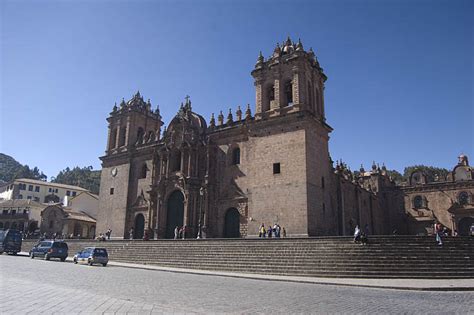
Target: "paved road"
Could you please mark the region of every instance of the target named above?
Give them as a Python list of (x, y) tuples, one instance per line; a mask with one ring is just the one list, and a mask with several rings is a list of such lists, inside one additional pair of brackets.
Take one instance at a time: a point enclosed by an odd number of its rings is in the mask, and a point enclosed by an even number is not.
[(2, 255), (0, 259), (0, 311), (4, 314), (46, 313), (71, 314), (75, 313), (92, 314), (104, 313), (108, 314), (195, 313), (286, 313), (353, 313), (455, 314), (474, 314), (474, 292), (431, 292), (376, 289), (313, 284), (293, 283), (186, 274), (115, 267), (90, 266), (28, 258)]

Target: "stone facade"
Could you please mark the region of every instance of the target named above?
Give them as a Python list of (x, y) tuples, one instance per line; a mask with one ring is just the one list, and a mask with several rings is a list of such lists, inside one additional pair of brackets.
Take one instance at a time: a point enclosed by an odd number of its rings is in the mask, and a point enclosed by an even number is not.
[(294, 43), (290, 39), (276, 47), (272, 55), (266, 59), (260, 54), (252, 74), (255, 84), (255, 116), (249, 105), (243, 110), (239, 107), (235, 113), (219, 113), (216, 120), (213, 114), (208, 124), (204, 118), (193, 111), (189, 96), (181, 106), (177, 114), (165, 129), (158, 108), (153, 111), (150, 101), (145, 102), (139, 92), (128, 101), (115, 106), (108, 119), (109, 127), (106, 153), (102, 158), (102, 170), (97, 231), (104, 232), (110, 228), (114, 238), (133, 237), (142, 238), (145, 233), (154, 238), (173, 238), (175, 228), (185, 226), (185, 237), (256, 237), (260, 223), (268, 226), (276, 223), (285, 228), (288, 236), (351, 235), (356, 224), (367, 226), (370, 232), (376, 234), (387, 234), (395, 230), (403, 231), (406, 220), (406, 210), (402, 207), (404, 194), (389, 177), (385, 169), (374, 166), (370, 172), (361, 171), (360, 176), (356, 176), (341, 162), (334, 166), (329, 154), (328, 141), (332, 129), (326, 122), (324, 106), (324, 85), (327, 78), (312, 50), (306, 51), (301, 42)]

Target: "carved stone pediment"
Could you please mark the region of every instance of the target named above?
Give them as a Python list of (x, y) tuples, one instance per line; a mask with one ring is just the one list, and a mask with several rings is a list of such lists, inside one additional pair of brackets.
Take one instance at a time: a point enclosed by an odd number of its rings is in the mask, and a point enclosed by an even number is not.
[(143, 208), (148, 207), (149, 202), (150, 201), (145, 198), (143, 191), (141, 191), (141, 193), (136, 199), (132, 206), (134, 208)]

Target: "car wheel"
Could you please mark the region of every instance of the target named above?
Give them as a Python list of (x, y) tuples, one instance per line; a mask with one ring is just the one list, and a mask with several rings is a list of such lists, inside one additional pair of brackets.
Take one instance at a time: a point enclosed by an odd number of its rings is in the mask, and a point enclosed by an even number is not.
[(67, 259), (64, 257), (60, 259), (62, 260), (61, 261), (63, 262)]
[(76, 265), (78, 262), (76, 258), (73, 259), (75, 260), (73, 260)]
[(4, 254), (3, 253), (3, 251), (0, 251), (0, 255)]
[(102, 264), (104, 268), (105, 267), (107, 266), (107, 263), (104, 263)]
[(45, 260), (50, 260), (50, 256), (46, 254), (44, 257)]
[(34, 259), (34, 254), (32, 253), (30, 253), (30, 258), (33, 259)]
[(91, 267), (93, 264), (92, 260), (89, 259), (88, 262), (88, 263)]

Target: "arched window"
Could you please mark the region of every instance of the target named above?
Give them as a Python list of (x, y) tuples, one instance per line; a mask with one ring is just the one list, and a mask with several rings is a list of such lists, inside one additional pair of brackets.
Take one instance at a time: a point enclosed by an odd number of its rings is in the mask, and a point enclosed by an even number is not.
[(422, 196), (418, 195), (414, 197), (413, 201), (413, 205), (415, 209), (419, 209), (423, 207), (423, 200)]
[(142, 144), (143, 142), (144, 131), (143, 128), (139, 127), (137, 133), (137, 139), (136, 144)]
[(286, 99), (286, 106), (290, 106), (293, 105), (293, 88), (292, 83), (291, 81), (287, 81), (285, 84), (284, 88)]
[(146, 178), (148, 169), (146, 163), (144, 164), (143, 165), (141, 169), (140, 176), (139, 178), (141, 179)]
[(232, 152), (232, 164), (235, 165), (239, 165), (240, 163), (240, 148), (234, 148)]
[(315, 90), (315, 109), (317, 113), (317, 114), (321, 114), (320, 101), (320, 96), (319, 91), (316, 87)]
[(114, 149), (116, 146), (117, 130), (118, 129), (114, 128), (111, 133), (110, 138), (110, 144), (109, 149)]
[(459, 193), (458, 198), (458, 203), (461, 205), (467, 205), (469, 202), (469, 196), (467, 192), (463, 191)]
[(176, 150), (173, 155), (172, 161), (172, 166), (171, 171), (175, 172), (181, 170), (181, 151), (177, 150)]
[(126, 127), (122, 127), (120, 130), (119, 143), (119, 147), (124, 146), (126, 141), (126, 131), (127, 133)]
[(262, 112), (268, 111), (271, 107), (271, 103), (275, 98), (275, 94), (274, 87), (275, 86), (271, 85), (267, 87), (265, 91), (266, 95), (265, 101), (263, 105), (262, 103)]

